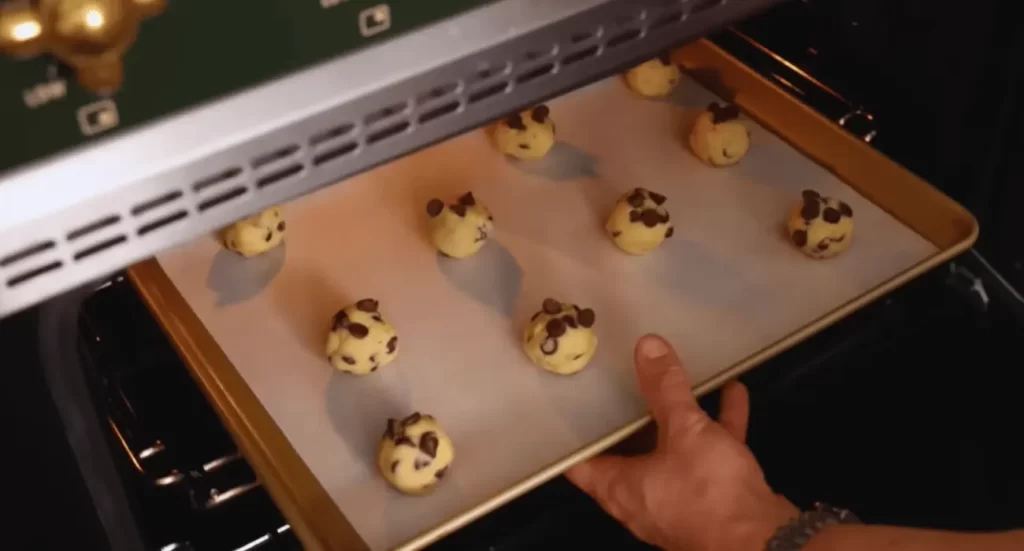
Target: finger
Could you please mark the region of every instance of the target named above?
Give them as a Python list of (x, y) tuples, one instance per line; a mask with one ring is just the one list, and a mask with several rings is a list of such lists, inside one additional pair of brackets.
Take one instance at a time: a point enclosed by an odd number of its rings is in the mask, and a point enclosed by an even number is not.
[(730, 381), (722, 390), (720, 404), (719, 422), (735, 439), (745, 444), (748, 428), (750, 409), (749, 394), (745, 385), (737, 381)]
[(607, 512), (620, 520), (624, 520), (625, 512), (630, 505), (623, 501), (630, 501), (623, 496), (624, 486), (624, 476), (630, 468), (637, 469), (637, 458), (626, 458), (618, 456), (598, 456), (577, 465), (568, 470), (565, 474), (568, 479), (581, 490), (589, 495)]
[(634, 361), (637, 373), (639, 389), (646, 399), (653, 416), (660, 426), (682, 423), (688, 424), (707, 417), (698, 406), (687, 376), (673, 347), (662, 337), (655, 335), (646, 335), (639, 340), (635, 348)]

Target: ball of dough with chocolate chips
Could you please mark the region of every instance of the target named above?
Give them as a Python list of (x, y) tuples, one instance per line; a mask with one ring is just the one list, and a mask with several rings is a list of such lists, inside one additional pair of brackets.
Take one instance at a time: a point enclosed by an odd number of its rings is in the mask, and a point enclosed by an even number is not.
[(853, 212), (851, 207), (846, 203), (837, 199), (821, 196), (818, 192), (805, 189), (802, 193), (802, 201), (794, 208), (788, 223), (788, 232), (793, 243), (809, 256), (816, 259), (825, 259), (835, 257), (847, 249), (851, 245), (853, 234)]
[(233, 224), (224, 231), (224, 242), (227, 248), (246, 257), (252, 257), (268, 251), (280, 245), (284, 239), (286, 224), (280, 207), (273, 207), (255, 215), (246, 218)]
[(582, 309), (575, 305), (562, 303), (549, 297), (543, 301), (542, 310), (534, 315), (526, 327), (523, 338), (523, 347), (526, 354), (537, 366), (554, 373), (562, 375), (570, 375), (579, 372), (589, 363), (597, 348), (598, 339), (593, 329), (596, 319), (595, 312), (590, 308)]
[(342, 309), (334, 316), (326, 345), (326, 353), (331, 364), (338, 370), (358, 375), (366, 375), (393, 361), (398, 354), (398, 338), (395, 330), (380, 314), (378, 301), (371, 299), (364, 299)]
[(666, 196), (641, 188), (636, 188), (623, 196), (617, 201), (605, 226), (607, 234), (618, 247), (628, 253), (636, 255), (646, 254), (661, 245), (665, 240), (674, 234), (674, 228), (670, 221), (669, 214), (663, 205), (666, 201)]
[(378, 448), (377, 463), (380, 473), (394, 487), (405, 494), (418, 495), (428, 494), (446, 474), (454, 458), (454, 449), (451, 441), (432, 416), (414, 413), (402, 420), (388, 419), (387, 426)]
[(496, 124), (493, 133), (493, 137), (498, 150), (504, 154), (522, 160), (534, 160), (542, 158), (552, 149), (556, 142), (555, 126), (550, 116), (550, 110), (545, 104), (512, 116)]
[(675, 89), (681, 77), (680, 69), (671, 60), (669, 54), (647, 61), (628, 71), (625, 76), (626, 82), (633, 91), (645, 97), (656, 98), (667, 96)]
[(705, 163), (715, 167), (723, 167), (735, 164), (747, 153), (750, 145), (750, 132), (739, 119), (739, 110), (734, 104), (722, 108), (716, 103), (711, 103), (705, 112), (699, 115), (691, 131), (689, 140), (693, 153)]
[(447, 205), (439, 199), (431, 199), (427, 205), (431, 241), (442, 254), (454, 258), (463, 259), (477, 253), (488, 241), (494, 230), (494, 220), (488, 208), (476, 200), (472, 193), (468, 192), (460, 197), (455, 204)]

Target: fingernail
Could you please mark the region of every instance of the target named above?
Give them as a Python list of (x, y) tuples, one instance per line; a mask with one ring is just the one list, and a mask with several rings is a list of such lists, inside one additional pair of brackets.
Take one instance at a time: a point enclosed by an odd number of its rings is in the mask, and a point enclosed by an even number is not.
[(650, 335), (644, 337), (640, 343), (640, 352), (643, 357), (647, 359), (657, 359), (666, 356), (669, 352), (669, 346), (661, 337)]

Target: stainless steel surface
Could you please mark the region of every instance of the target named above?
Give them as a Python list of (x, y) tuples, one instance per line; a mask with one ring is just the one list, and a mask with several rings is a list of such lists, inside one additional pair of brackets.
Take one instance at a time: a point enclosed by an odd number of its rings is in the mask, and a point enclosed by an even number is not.
[(350, 56), (340, 58), (89, 147), (0, 176), (0, 318), (226, 224), (250, 213), (281, 203), (607, 74), (672, 45), (679, 44), (778, 0), (503, 0)]

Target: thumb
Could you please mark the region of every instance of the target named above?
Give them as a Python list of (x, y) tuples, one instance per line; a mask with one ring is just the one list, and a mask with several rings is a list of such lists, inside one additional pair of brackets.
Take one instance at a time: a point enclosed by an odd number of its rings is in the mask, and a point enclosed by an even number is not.
[(625, 477), (629, 472), (638, 470), (642, 457), (630, 458), (606, 455), (592, 458), (569, 469), (564, 475), (581, 490), (589, 495), (606, 511), (614, 517), (622, 521), (625, 513), (635, 506), (634, 496), (624, 495), (634, 490), (626, 482)]
[(707, 416), (699, 407), (694, 396), (689, 380), (673, 347), (663, 337), (656, 335), (646, 335), (639, 340), (635, 348), (634, 361), (637, 373), (639, 389), (646, 399), (652, 415), (662, 428), (667, 429), (671, 425), (690, 425), (697, 421), (707, 420)]

